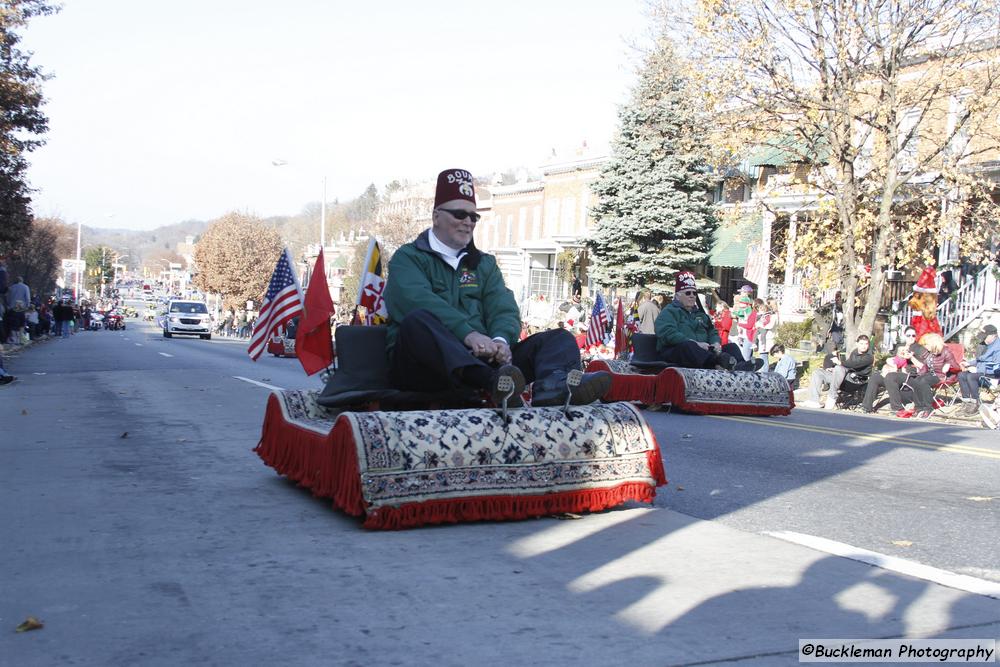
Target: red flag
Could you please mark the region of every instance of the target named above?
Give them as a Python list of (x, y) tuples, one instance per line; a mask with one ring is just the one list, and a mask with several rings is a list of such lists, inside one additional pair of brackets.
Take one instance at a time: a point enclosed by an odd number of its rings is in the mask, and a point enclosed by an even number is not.
[(625, 350), (626, 342), (624, 314), (622, 301), (619, 297), (617, 309), (615, 327), (615, 352), (616, 356), (620, 356), (624, 354)]
[(305, 313), (302, 317), (297, 330), (295, 352), (307, 375), (312, 375), (330, 366), (333, 360), (330, 318), (334, 313), (334, 306), (327, 286), (323, 253), (321, 249), (310, 279), (304, 302)]

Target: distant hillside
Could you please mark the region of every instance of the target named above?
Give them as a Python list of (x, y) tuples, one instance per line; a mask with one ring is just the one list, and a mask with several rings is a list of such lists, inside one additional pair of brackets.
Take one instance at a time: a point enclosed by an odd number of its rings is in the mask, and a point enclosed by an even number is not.
[(173, 250), (190, 235), (198, 237), (208, 228), (209, 222), (192, 220), (161, 227), (151, 230), (106, 229), (83, 226), (82, 231), (83, 246), (106, 245), (128, 256), (127, 264), (133, 267), (141, 265), (144, 257), (156, 251)]

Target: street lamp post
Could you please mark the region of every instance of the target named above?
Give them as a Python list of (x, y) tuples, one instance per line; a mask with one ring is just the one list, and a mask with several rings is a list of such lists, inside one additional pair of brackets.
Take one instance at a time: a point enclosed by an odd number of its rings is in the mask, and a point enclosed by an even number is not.
[(80, 280), (81, 243), (82, 227), (82, 222), (78, 220), (78, 231), (76, 245), (76, 262), (74, 288), (74, 301), (79, 302)]

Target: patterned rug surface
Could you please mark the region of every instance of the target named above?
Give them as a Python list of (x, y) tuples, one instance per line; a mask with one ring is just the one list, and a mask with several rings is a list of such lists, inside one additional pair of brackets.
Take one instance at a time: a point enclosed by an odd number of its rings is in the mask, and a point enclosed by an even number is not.
[(792, 395), (786, 379), (779, 374), (742, 371), (727, 371), (700, 369), (670, 368), (663, 371), (658, 377), (658, 397), (661, 403), (669, 403), (683, 410), (707, 414), (757, 414), (762, 415), (789, 414), (794, 405)]
[(780, 407), (789, 407), (789, 387), (786, 379), (779, 374), (742, 371), (726, 371), (699, 369), (676, 368), (671, 370), (683, 378), (686, 402), (738, 404), (739, 403)]
[(410, 411), (343, 412), (334, 421), (333, 414), (315, 403), (316, 392), (284, 391), (273, 394), (281, 404), (281, 416), (288, 423), (320, 435), (349, 423), (363, 498), (369, 514), (381, 509), (420, 503), (476, 498), (533, 497), (578, 493), (611, 498), (609, 490), (639, 486), (650, 489), (641, 499), (651, 500), (655, 487), (665, 483), (658, 444), (639, 411), (625, 402), (572, 407), (566, 414), (559, 408), (512, 408), (507, 425), (497, 410), (485, 409)]

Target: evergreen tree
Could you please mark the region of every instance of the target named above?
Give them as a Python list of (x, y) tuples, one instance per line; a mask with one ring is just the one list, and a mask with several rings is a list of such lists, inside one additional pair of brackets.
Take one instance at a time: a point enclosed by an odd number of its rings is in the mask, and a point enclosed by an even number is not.
[(26, 178), (27, 164), (26, 154), (43, 143), (41, 137), (47, 130), (47, 120), (41, 109), (42, 103), (41, 83), (46, 78), (40, 70), (30, 64), (30, 54), (19, 50), (20, 36), (19, 31), (34, 17), (53, 13), (59, 8), (44, 0), (0, 0), (0, 255), (18, 251), (28, 234), (31, 221), (31, 191)]
[(686, 92), (677, 57), (668, 39), (662, 37), (645, 62), (631, 100), (619, 113), (620, 128), (612, 146), (612, 156), (593, 188), (599, 201), (592, 211), (598, 224), (587, 245), (594, 260), (593, 272), (599, 281), (609, 285), (627, 286), (671, 283), (677, 270), (703, 262), (707, 259), (718, 223), (707, 195), (713, 183), (702, 142), (706, 131)]

